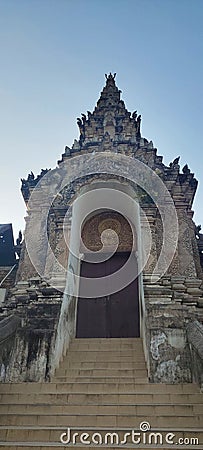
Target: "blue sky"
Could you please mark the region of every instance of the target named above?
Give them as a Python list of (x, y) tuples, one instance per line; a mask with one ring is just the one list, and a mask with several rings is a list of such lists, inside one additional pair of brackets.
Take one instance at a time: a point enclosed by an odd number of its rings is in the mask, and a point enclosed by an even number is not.
[(194, 206), (196, 223), (203, 223), (203, 146), (201, 133), (203, 126), (203, 0), (110, 0), (13, 0), (0, 0), (0, 121), (1, 125), (0, 138), (1, 164), (1, 214), (0, 223), (12, 222), (16, 236), (24, 226), (25, 207), (20, 192), (20, 177), (25, 178), (31, 170), (37, 175), (42, 168), (53, 168), (63, 152), (65, 145), (71, 146), (78, 133), (76, 118), (83, 112), (93, 109), (105, 82), (104, 74), (111, 71), (117, 73), (116, 81), (128, 109), (132, 111), (136, 109), (142, 116), (142, 135), (155, 143), (159, 154), (164, 156), (164, 163), (167, 164), (177, 156), (181, 156), (181, 168), (187, 163), (199, 181), (199, 185)]

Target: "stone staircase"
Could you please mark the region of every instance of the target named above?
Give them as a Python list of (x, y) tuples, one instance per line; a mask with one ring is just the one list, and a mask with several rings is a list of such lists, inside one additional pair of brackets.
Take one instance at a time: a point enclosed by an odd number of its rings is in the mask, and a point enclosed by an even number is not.
[[(175, 448), (194, 449), (203, 449), (203, 397), (196, 385), (192, 384), (173, 385), (159, 384), (150, 384), (148, 381), (141, 339), (134, 338), (130, 339), (96, 339), (73, 339), (67, 354), (60, 366), (56, 371), (54, 379), (49, 383), (8, 383), (0, 385), (0, 448), (7, 450), (64, 448), (65, 449), (101, 447), (107, 449), (115, 448), (166, 449)], [(174, 446), (168, 442), (166, 437), (167, 433), (173, 433)], [(132, 430), (139, 434), (132, 439)], [(59, 439), (63, 432), (63, 444)], [(199, 439), (198, 446), (193, 438)], [(70, 440), (68, 434), (68, 427), (71, 435)], [(114, 436), (107, 434), (115, 432)], [(178, 445), (181, 438), (182, 445)], [(187, 440), (183, 446), (183, 439)]]

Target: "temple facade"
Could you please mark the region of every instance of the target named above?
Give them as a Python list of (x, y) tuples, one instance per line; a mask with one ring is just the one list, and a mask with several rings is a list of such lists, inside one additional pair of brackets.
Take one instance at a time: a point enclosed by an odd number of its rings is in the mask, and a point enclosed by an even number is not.
[(179, 156), (166, 167), (152, 142), (143, 137), (141, 131), (141, 117), (136, 110), (132, 113), (127, 110), (115, 81), (115, 76), (110, 73), (93, 112), (89, 111), (77, 119), (79, 130), (79, 139), (74, 141), (72, 148), (66, 148), (55, 170), (44, 169), (36, 178), (32, 172), (27, 179), (22, 179), (22, 192), (27, 208), (24, 242), (19, 242), (20, 256), (15, 282), (6, 287), (6, 294), (1, 306), (2, 333), (0, 344), (1, 381), (50, 381), (69, 347), (72, 338), (127, 338), (140, 337), (142, 340), (149, 381), (153, 383), (202, 383), (203, 353), (203, 261), (202, 257), (203, 245), (201, 229), (194, 224), (192, 206), (197, 187), (197, 181), (187, 164), (181, 169)]

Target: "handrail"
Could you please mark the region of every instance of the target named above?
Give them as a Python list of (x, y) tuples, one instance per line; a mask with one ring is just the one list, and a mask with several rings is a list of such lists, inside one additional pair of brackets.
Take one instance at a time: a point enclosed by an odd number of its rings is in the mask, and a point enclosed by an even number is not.
[(12, 265), (12, 268), (10, 270), (3, 279), (4, 280), (1, 280), (0, 284), (0, 288), (4, 282), (12, 272), (17, 265), (16, 263), (13, 267)]

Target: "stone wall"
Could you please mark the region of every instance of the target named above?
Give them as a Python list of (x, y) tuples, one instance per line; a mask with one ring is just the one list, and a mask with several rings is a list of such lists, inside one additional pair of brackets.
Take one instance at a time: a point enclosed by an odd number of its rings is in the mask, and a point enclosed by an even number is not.
[(193, 378), (192, 359), (187, 336), (187, 324), (196, 319), (203, 322), (203, 312), (202, 308), (203, 294), (203, 285), (201, 280), (179, 277), (165, 276), (158, 282), (153, 284), (149, 284), (146, 278), (144, 282), (144, 287), (146, 310), (146, 324), (147, 346), (149, 353), (149, 378), (151, 382), (175, 383), (186, 382), (192, 382)]
[[(54, 369), (54, 354), (56, 338), (62, 300), (62, 293), (50, 287), (39, 278), (35, 278), (26, 282), (19, 282), (13, 290), (11, 297), (5, 301), (1, 311), (0, 319), (2, 319), (2, 324), (8, 320), (11, 326), (9, 330), (7, 327), (7, 335), (0, 341), (1, 366), (2, 374), (1, 381), (49, 381)], [(20, 328), (13, 329), (13, 323), (10, 323), (10, 315), (14, 315), (13, 321), (18, 320), (21, 324)]]

